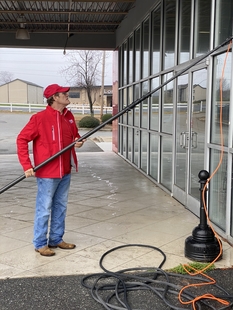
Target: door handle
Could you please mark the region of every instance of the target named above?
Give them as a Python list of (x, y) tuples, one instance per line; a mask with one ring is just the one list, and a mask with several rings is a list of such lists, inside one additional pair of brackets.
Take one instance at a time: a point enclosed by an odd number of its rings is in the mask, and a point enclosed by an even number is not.
[[(190, 138), (190, 135), (188, 131), (184, 132), (181, 132), (180, 135), (180, 145), (182, 148), (186, 148), (187, 150), (189, 141)], [(197, 148), (197, 132), (192, 131), (191, 134), (191, 148)]]

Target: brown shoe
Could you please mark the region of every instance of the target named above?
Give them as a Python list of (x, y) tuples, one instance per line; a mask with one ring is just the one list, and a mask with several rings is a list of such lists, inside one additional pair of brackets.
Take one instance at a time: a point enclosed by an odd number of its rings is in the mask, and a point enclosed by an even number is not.
[(49, 245), (47, 246), (50, 248), (56, 248), (58, 247), (62, 249), (73, 249), (77, 246), (75, 244), (67, 243), (63, 241), (61, 242), (55, 246)]
[(35, 249), (35, 251), (40, 253), (40, 255), (45, 256), (51, 256), (55, 255), (55, 252), (48, 247), (49, 246), (44, 246), (44, 247), (37, 249)]

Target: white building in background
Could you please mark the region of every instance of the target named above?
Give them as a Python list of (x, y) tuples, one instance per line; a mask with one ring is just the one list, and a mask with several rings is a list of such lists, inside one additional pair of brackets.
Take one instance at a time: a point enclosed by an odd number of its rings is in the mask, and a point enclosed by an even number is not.
[(0, 86), (0, 103), (19, 103), (42, 104), (44, 103), (43, 96), (43, 87), (33, 83), (26, 81), (18, 79), (16, 79), (8, 83), (1, 85)]

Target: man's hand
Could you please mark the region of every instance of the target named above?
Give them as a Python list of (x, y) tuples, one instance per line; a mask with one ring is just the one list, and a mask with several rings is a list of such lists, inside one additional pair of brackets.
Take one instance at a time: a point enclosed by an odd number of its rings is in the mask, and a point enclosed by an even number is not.
[(31, 168), (29, 169), (25, 171), (24, 171), (26, 178), (33, 176), (35, 176), (35, 171), (34, 173), (33, 168)]
[[(86, 143), (86, 139), (83, 139), (83, 140), (76, 143), (75, 144), (74, 146), (78, 148), (82, 147), (84, 143), (85, 141)], [(79, 139), (77, 138), (76, 138), (75, 141)]]

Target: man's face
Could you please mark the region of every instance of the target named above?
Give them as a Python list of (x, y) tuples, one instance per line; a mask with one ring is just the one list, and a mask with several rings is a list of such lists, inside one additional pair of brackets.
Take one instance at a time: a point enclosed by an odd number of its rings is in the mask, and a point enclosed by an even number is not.
[(58, 95), (56, 97), (56, 102), (59, 104), (66, 106), (70, 103), (69, 98), (69, 94), (68, 92), (64, 92), (62, 93), (58, 93)]

